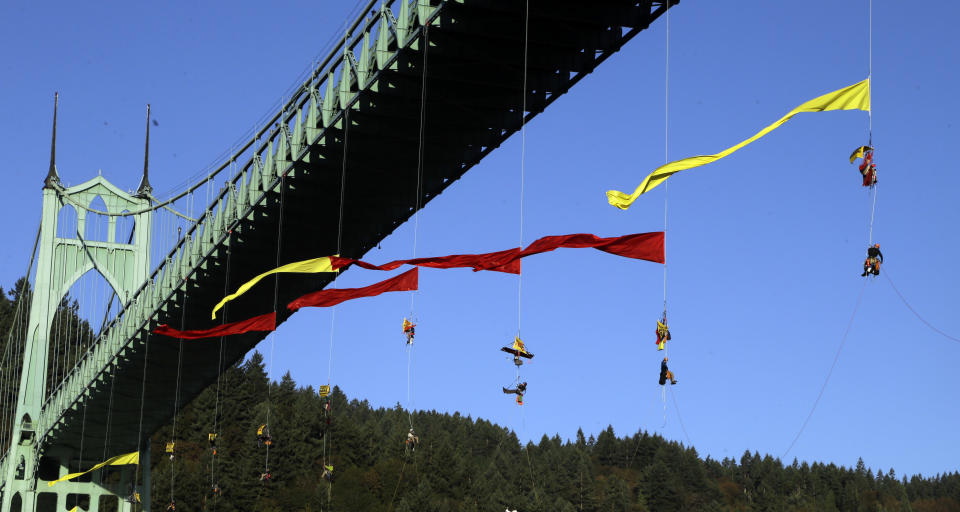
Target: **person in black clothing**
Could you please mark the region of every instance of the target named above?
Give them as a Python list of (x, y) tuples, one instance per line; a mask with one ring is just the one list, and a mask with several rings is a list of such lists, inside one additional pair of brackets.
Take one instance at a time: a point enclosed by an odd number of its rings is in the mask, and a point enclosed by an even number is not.
[(668, 368), (667, 364), (668, 358), (665, 356), (661, 363), (659, 382), (660, 385), (665, 385), (666, 381), (670, 379), (671, 385), (675, 385), (677, 382), (674, 375)]
[(527, 386), (527, 382), (522, 382), (517, 385), (516, 389), (512, 389), (504, 387), (503, 389), (503, 393), (508, 394), (513, 394), (517, 395), (516, 399), (517, 405), (523, 405), (523, 397), (525, 393)]
[(864, 263), (864, 270), (861, 276), (867, 276), (868, 274), (879, 275), (880, 264), (883, 262), (883, 255), (879, 248), (879, 244), (878, 243), (873, 246), (869, 247), (867, 252), (868, 256)]

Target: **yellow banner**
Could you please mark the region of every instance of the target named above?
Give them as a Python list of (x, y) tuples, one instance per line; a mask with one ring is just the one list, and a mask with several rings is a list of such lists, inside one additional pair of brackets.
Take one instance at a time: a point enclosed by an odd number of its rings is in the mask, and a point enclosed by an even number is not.
[(854, 150), (849, 159), (852, 165), (856, 159), (864, 157), (866, 151), (873, 149), (869, 146), (861, 146)]
[(870, 83), (868, 79), (836, 91), (831, 92), (804, 103), (748, 139), (717, 154), (696, 156), (670, 162), (659, 167), (646, 177), (632, 194), (614, 190), (607, 191), (608, 202), (615, 207), (625, 210), (642, 194), (654, 188), (677, 172), (701, 166), (723, 158), (764, 136), (784, 123), (795, 115), (802, 112), (817, 112), (835, 110), (870, 110)]
[(217, 311), (223, 307), (226, 303), (238, 297), (243, 294), (264, 278), (270, 275), (278, 273), (308, 273), (337, 272), (337, 269), (333, 269), (330, 257), (321, 257), (292, 263), (270, 270), (259, 275), (248, 281), (239, 287), (236, 292), (225, 297), (213, 308), (211, 317), (215, 320)]
[(86, 471), (66, 475), (54, 481), (48, 482), (48, 486), (52, 486), (60, 482), (67, 481), (97, 470), (107, 466), (134, 465), (139, 464), (139, 452), (133, 452), (116, 456), (94, 466)]

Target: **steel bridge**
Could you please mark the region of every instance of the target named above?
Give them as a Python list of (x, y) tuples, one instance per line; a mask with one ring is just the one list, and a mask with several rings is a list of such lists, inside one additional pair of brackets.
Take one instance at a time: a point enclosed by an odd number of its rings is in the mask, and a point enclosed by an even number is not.
[[(46, 485), (78, 467), (80, 448), (110, 435), (111, 454), (141, 451), (142, 510), (149, 510), (149, 450), (144, 441), (218, 377), (223, 368), (238, 361), (265, 336), (263, 332), (238, 335), (224, 345), (223, 367), (219, 364), (218, 343), (180, 343), (148, 334), (159, 323), (198, 329), (220, 325), (208, 313), (226, 288), (275, 265), (334, 253), (359, 258), (411, 216), (665, 12), (678, 0), (411, 0), (373, 0), (362, 10), (338, 45), (310, 72), (282, 107), (214, 173), (226, 178), (225, 185), (151, 271), (149, 234), (154, 215), (198, 188), (159, 204), (152, 198), (146, 164), (138, 192), (128, 195), (99, 177), (76, 187), (63, 187), (57, 174), (54, 148), (43, 192), (43, 220), (39, 236), (30, 322), (24, 342), (17, 401), (4, 409), (1, 511), (65, 510), (74, 505), (66, 496), (89, 495), (90, 510), (98, 510), (99, 496), (125, 496), (133, 476), (127, 472), (110, 483), (97, 483), (97, 478)], [(91, 269), (103, 274), (123, 305), (58, 381), (47, 383), (50, 322), (55, 309), (72, 283)], [(134, 217), (139, 235), (125, 243), (114, 232), (106, 242), (84, 240), (83, 216), (109, 214), (111, 230), (117, 219)], [(249, 293), (230, 303), (222, 315), (233, 321), (275, 310), (273, 294)], [(279, 304), (329, 284), (330, 273), (279, 278)], [(68, 203), (79, 212), (77, 236), (58, 236), (57, 212)], [(95, 195), (105, 199), (107, 212), (89, 208)], [(134, 504), (120, 499), (119, 510), (133, 510)], [(95, 463), (88, 454), (82, 463), (86, 470)], [(280, 310), (278, 324), (290, 314)]]

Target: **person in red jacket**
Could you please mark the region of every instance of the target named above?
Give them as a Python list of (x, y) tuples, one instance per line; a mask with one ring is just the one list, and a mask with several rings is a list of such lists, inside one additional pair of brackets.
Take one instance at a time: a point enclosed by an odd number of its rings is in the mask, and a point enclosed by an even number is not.
[(866, 147), (862, 162), (859, 167), (860, 172), (863, 178), (862, 182), (862, 186), (867, 187), (871, 187), (877, 183), (876, 166), (873, 160), (873, 148)]

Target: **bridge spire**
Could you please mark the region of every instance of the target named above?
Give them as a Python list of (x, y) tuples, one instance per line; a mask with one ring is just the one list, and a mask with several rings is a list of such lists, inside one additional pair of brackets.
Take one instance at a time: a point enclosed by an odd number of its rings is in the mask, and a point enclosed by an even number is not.
[(148, 198), (152, 192), (152, 187), (149, 182), (148, 173), (149, 149), (150, 116), (150, 104), (147, 104), (146, 134), (145, 139), (145, 144), (144, 165), (142, 178), (137, 190), (136, 197), (143, 198)]
[(53, 119), (52, 136), (50, 162), (49, 170), (44, 182), (44, 188), (52, 187), (54, 183), (59, 183), (60, 179), (55, 165), (56, 143), (57, 114), (58, 100), (58, 92), (55, 92), (55, 99)]

